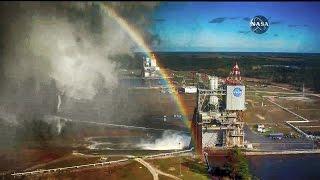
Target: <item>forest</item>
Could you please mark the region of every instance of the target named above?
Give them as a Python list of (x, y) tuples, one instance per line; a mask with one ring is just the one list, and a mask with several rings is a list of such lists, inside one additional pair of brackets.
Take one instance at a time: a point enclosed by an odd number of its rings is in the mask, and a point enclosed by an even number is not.
[[(265, 79), (267, 81), (265, 82), (286, 83), (293, 85), (298, 89), (302, 88), (303, 84), (308, 88), (317, 92), (320, 92), (320, 54), (310, 54), (288, 53), (226, 53), (228, 52), (221, 53), (177, 52), (157, 52), (156, 55), (158, 62), (162, 68), (167, 68), (172, 70), (185, 71), (192, 71), (205, 72), (209, 74), (224, 77), (228, 76), (230, 70), (237, 61), (241, 72), (241, 76), (253, 78)], [(110, 58), (118, 63), (121, 68), (130, 69), (138, 69), (142, 68), (142, 56), (145, 54), (139, 53), (132, 55), (123, 55)]]

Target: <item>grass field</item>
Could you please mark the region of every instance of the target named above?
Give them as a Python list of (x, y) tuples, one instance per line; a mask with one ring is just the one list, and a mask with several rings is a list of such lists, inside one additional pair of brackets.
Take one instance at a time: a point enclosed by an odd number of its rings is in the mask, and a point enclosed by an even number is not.
[[(42, 165), (41, 164), (28, 169), (28, 170), (45, 169), (58, 168), (72, 166), (81, 165), (85, 164), (102, 162), (104, 161), (98, 156), (94, 156), (80, 155), (76, 155), (70, 154), (65, 156), (50, 162)], [(110, 161), (122, 159), (125, 157), (119, 156), (104, 156), (108, 159), (104, 160), (105, 161)]]
[(131, 161), (128, 163), (116, 166), (103, 167), (99, 168), (91, 168), (79, 170), (70, 171), (61, 173), (47, 174), (44, 175), (40, 177), (41, 176), (34, 177), (36, 176), (31, 176), (25, 179), (69, 179), (89, 180), (87, 179), (103, 180), (107, 179), (114, 180), (122, 179), (127, 180), (143, 180), (152, 179), (152, 176), (150, 172), (144, 166), (139, 163), (134, 161)]
[[(114, 180), (118, 179), (129, 180), (147, 180), (152, 179), (152, 175), (146, 167), (139, 163), (135, 161), (130, 161), (121, 165), (96, 168), (91, 168), (79, 170), (66, 171), (64, 172), (34, 176), (27, 177), (24, 179), (78, 179), (82, 180), (93, 179), (109, 179)], [(171, 174), (178, 177), (182, 179), (190, 180), (197, 179), (201, 180), (201, 179), (205, 180), (209, 179), (206, 168), (205, 164), (199, 159), (194, 159), (188, 156), (182, 157), (175, 157), (158, 159), (146, 160), (156, 168), (166, 173)], [(160, 180), (166, 180), (171, 178), (162, 175), (158, 175)], [(180, 161), (181, 163), (181, 172), (182, 176), (180, 176)]]
[(247, 108), (244, 119), (246, 123), (252, 126), (256, 124), (263, 124), (271, 130), (271, 132), (281, 132), (287, 134), (292, 133), (296, 134), (296, 132), (285, 124), (286, 121), (301, 121), (302, 119), (290, 113), (285, 111), (279, 107), (269, 102), (265, 96), (275, 96), (272, 99), (274, 102), (312, 121), (313, 122), (307, 123), (302, 123), (303, 129), (309, 131), (320, 131), (320, 127), (310, 127), (313, 126), (320, 126), (320, 98), (318, 97), (307, 95), (304, 97), (298, 94), (289, 94), (289, 92), (293, 93), (298, 91), (291, 90), (286, 87), (282, 88), (281, 87), (269, 86), (263, 87), (252, 82), (250, 82), (250, 85), (247, 89), (246, 98)]
[[(187, 180), (200, 179), (198, 180), (204, 179), (202, 180), (209, 179), (209, 178), (205, 164), (199, 159), (194, 159), (191, 157), (187, 157), (183, 156), (185, 157), (176, 157), (161, 159), (147, 160), (153, 165), (157, 168), (166, 173), (171, 174), (183, 179)], [(182, 176), (180, 176), (180, 161), (181, 163), (181, 172)]]

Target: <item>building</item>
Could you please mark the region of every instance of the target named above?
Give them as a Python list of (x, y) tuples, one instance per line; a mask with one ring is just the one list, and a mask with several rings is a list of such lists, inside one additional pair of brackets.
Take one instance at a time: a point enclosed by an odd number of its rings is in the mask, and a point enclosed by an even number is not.
[(269, 134), (269, 137), (273, 139), (276, 139), (281, 140), (284, 136), (284, 134), (282, 133), (272, 133), (274, 134)]
[(159, 87), (163, 85), (164, 83), (161, 74), (160, 68), (157, 64), (157, 62), (154, 54), (152, 54), (151, 57), (143, 57), (143, 64), (142, 75), (143, 85), (149, 87)]
[(244, 147), (243, 117), (242, 113), (245, 109), (245, 86), (241, 83), (240, 71), (237, 63), (233, 68), (228, 78), (220, 83), (219, 78), (214, 76), (209, 76), (209, 89), (204, 89), (198, 88), (197, 95), (197, 107), (196, 107), (192, 123), (193, 139), (196, 146), (196, 151), (200, 154), (215, 148), (228, 148), (236, 146)]
[(179, 90), (180, 93), (187, 93), (192, 94), (197, 93), (197, 87), (193, 86), (183, 86), (185, 87), (181, 87)]
[(257, 131), (261, 133), (267, 132), (266, 131), (266, 130), (263, 124), (258, 124), (257, 127)]
[(145, 78), (159, 78), (161, 77), (160, 68), (157, 64), (156, 59), (154, 54), (152, 54), (151, 58), (149, 57), (143, 57), (143, 66), (142, 77)]

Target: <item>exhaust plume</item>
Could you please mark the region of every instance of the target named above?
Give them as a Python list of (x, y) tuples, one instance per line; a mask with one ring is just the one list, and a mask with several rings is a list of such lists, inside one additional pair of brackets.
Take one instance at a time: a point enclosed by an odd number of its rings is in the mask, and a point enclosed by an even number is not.
[(142, 141), (139, 145), (138, 143), (138, 147), (141, 147), (142, 149), (151, 150), (168, 150), (183, 149), (190, 146), (191, 137), (187, 135), (182, 133), (178, 133), (167, 130), (163, 132), (162, 137), (157, 139), (153, 142), (142, 140)]
[[(114, 20), (106, 14), (102, 12), (99, 3), (83, 2), (60, 3), (52, 2), (17, 2), (9, 3), (3, 2), (0, 7), (0, 84), (0, 114), (13, 114), (7, 119), (15, 124), (30, 125), (26, 121), (47, 119), (45, 115), (54, 115), (58, 114), (67, 116), (71, 118), (84, 118), (88, 120), (99, 120), (106, 121), (113, 120), (118, 122), (136, 119), (143, 115), (148, 113), (144, 108), (136, 106), (128, 98), (128, 90), (119, 90), (118, 77), (118, 62), (111, 58), (122, 53), (132, 55), (132, 50), (135, 44)], [(146, 29), (152, 24), (148, 17), (159, 3), (119, 3), (111, 2), (110, 6), (132, 25), (136, 27), (149, 44), (153, 41), (152, 36)], [(57, 121), (56, 125), (59, 134), (64, 127), (63, 122)]]
[[(0, 68), (1, 72), (1, 91), (3, 96), (31, 96), (26, 92), (22, 92), (19, 95), (11, 93), (17, 89), (26, 88), (25, 85), (30, 86), (30, 91), (39, 92), (44, 85), (53, 85), (59, 91), (54, 95), (56, 100), (61, 93), (69, 97), (76, 99), (91, 100), (98, 92), (102, 88), (111, 90), (117, 87), (118, 80), (117, 75), (117, 64), (110, 58), (118, 54), (131, 54), (134, 43), (112, 18), (106, 14), (102, 13), (101, 8), (97, 3), (85, 2), (77, 2), (73, 3), (37, 2), (26, 3), (20, 2), (4, 3), (0, 6), (1, 20), (0, 42), (1, 56)], [(147, 25), (148, 21), (140, 10), (150, 13), (156, 4), (152, 3), (111, 3), (112, 6), (120, 12), (129, 14), (123, 14), (125, 19), (131, 13), (135, 14), (139, 24)], [(45, 99), (45, 97), (28, 98), (33, 102), (37, 99)], [(58, 109), (61, 108), (61, 100), (59, 97), (59, 102)], [(130, 20), (134, 21), (131, 15)], [(19, 97), (15, 99), (19, 102)]]

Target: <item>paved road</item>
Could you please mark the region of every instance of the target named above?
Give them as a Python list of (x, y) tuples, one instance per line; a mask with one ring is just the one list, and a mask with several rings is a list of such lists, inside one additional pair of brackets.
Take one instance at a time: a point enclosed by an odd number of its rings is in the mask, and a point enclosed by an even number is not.
[[(61, 171), (77, 169), (81, 168), (98, 167), (104, 166), (112, 164), (116, 164), (120, 163), (125, 162), (133, 158), (136, 159), (138, 159), (133, 157), (131, 158), (127, 158), (114, 161), (112, 161), (96, 163), (87, 164), (72, 166), (57, 168), (48, 169), (44, 169), (32, 171), (28, 171), (17, 173), (13, 173), (10, 175), (15, 176), (23, 176), (40, 174), (53, 172), (57, 172)], [(190, 148), (192, 149), (168, 153), (163, 153), (154, 155), (144, 156), (144, 158), (155, 158), (162, 157), (175, 156), (181, 154), (188, 153), (193, 151), (193, 148)], [(167, 176), (172, 176), (172, 175), (164, 173), (159, 170), (156, 172)]]
[(300, 122), (311, 122), (306, 118), (305, 118), (300, 115), (299, 115), (285, 107), (284, 107), (277, 103), (269, 99), (268, 96), (265, 96), (267, 100), (268, 101), (273, 104), (279, 107), (285, 111), (286, 111), (303, 120), (303, 121)]
[(285, 111), (286, 111), (298, 117), (299, 118), (303, 120), (301, 121), (286, 121), (287, 126), (288, 125), (304, 136), (309, 139), (320, 139), (320, 137), (318, 136), (309, 135), (296, 126), (293, 125), (293, 123), (307, 123), (311, 121), (306, 118), (301, 116), (302, 115), (297, 114), (294, 112), (285, 107), (284, 107), (277, 103), (271, 100), (267, 97), (267, 100), (275, 105), (279, 107)]
[(153, 178), (154, 180), (158, 180), (159, 178), (158, 176), (159, 174), (172, 178), (172, 179), (181, 180), (181, 179), (173, 175), (163, 172), (158, 169), (155, 168), (147, 162), (140, 158), (138, 158), (134, 159), (143, 165), (150, 171), (153, 176)]
[(319, 154), (320, 152), (320, 150), (318, 149), (314, 150), (301, 150), (291, 151), (293, 150), (289, 151), (257, 151), (245, 152), (244, 151), (245, 155), (280, 155), (297, 154)]
[(288, 150), (307, 149), (312, 149), (314, 148), (314, 144), (311, 140), (303, 139), (294, 139), (284, 138), (280, 140), (275, 140), (256, 133), (251, 130), (248, 125), (244, 126), (245, 135), (245, 139), (254, 145), (258, 145), (258, 148), (262, 150), (269, 151)]
[(138, 159), (134, 159), (143, 165), (149, 170), (152, 175), (154, 180), (158, 180), (159, 178), (158, 179), (158, 174), (155, 168), (154, 168), (148, 163), (140, 158), (136, 158)]
[[(288, 92), (272, 91), (268, 91), (258, 90), (257, 91), (255, 87), (251, 86), (250, 87), (254, 89), (256, 90), (254, 90), (249, 90), (245, 92), (257, 92), (264, 93), (283, 94), (290, 94), (295, 95), (293, 94), (300, 95), (302, 94), (302, 92)], [(311, 93), (305, 92), (305, 95), (308, 95), (318, 97), (320, 98), (320, 94)], [(288, 90), (292, 91), (292, 90), (285, 88), (277, 86), (275, 87), (277, 87)]]
[(82, 168), (94, 167), (99, 166), (101, 166), (99, 167), (112, 164), (116, 164), (130, 160), (126, 158), (127, 159), (122, 159), (114, 161), (105, 162), (97, 163), (86, 164), (73, 166), (59, 168), (45, 169), (38, 170), (32, 171), (23, 172), (19, 173), (13, 173), (10, 175), (15, 176), (20, 176), (33, 175), (46, 173), (62, 171), (69, 170), (77, 169)]
[[(258, 90), (250, 91), (250, 90), (246, 92), (250, 93), (248, 92), (252, 93), (256, 93), (255, 92), (260, 93), (264, 93), (279, 94), (286, 94), (297, 95), (301, 95), (301, 93), (286, 92), (272, 91), (268, 91)], [(310, 95), (308, 94), (306, 93), (306, 95)], [(312, 95), (314, 94), (309, 94)]]
[(169, 131), (179, 132), (190, 133), (189, 131), (185, 130), (170, 129), (166, 128), (159, 128), (145, 127), (137, 126), (127, 125), (115, 124), (99, 122), (91, 121), (78, 120), (74, 120), (69, 118), (57, 116), (51, 116), (58, 119), (63, 119), (67, 121), (80, 123), (93, 124), (98, 125), (111, 127), (115, 127), (131, 129), (135, 129), (150, 130), (160, 131), (164, 131), (171, 130)]

